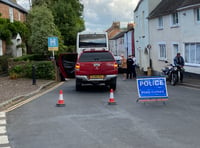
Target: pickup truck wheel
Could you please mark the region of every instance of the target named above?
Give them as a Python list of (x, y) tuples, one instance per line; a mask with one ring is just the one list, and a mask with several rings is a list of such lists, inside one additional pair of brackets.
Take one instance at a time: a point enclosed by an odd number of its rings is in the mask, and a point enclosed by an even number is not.
[(76, 91), (80, 91), (81, 89), (81, 81), (77, 79), (76, 80)]
[(115, 78), (111, 80), (110, 83), (110, 88), (114, 90), (116, 90), (116, 78)]

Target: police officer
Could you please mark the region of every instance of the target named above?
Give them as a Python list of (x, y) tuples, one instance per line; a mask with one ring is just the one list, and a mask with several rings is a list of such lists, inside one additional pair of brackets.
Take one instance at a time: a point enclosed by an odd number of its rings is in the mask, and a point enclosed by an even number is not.
[(133, 62), (134, 63), (131, 55), (129, 55), (127, 61), (127, 79), (130, 79), (128, 78), (132, 79), (133, 75), (132, 70), (133, 66)]

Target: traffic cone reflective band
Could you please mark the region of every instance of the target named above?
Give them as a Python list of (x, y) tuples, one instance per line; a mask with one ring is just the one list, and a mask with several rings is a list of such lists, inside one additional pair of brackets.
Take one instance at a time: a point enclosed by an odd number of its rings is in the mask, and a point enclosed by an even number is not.
[(114, 97), (113, 89), (110, 89), (110, 97), (108, 103), (110, 105), (115, 105), (116, 103)]
[(59, 99), (56, 105), (60, 107), (65, 106), (64, 100), (63, 97), (63, 92), (64, 91), (60, 90), (59, 95)]

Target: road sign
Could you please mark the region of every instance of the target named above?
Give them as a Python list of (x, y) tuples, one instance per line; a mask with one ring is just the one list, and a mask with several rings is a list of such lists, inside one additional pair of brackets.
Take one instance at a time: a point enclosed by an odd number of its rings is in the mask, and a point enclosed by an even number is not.
[(51, 51), (58, 51), (58, 38), (56, 37), (48, 37), (48, 50)]
[(166, 84), (166, 78), (164, 77), (139, 77), (141, 78), (137, 78), (137, 84), (139, 99), (137, 100), (145, 102), (146, 101), (164, 101), (168, 100), (168, 94)]

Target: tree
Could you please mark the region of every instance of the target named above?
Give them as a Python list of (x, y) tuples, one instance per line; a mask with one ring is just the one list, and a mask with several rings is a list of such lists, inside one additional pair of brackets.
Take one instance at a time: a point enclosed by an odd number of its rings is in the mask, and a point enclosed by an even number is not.
[(29, 45), (31, 48), (33, 53), (42, 54), (46, 54), (48, 51), (48, 47), (47, 40), (48, 42), (48, 37), (53, 36), (57, 36), (59, 39), (59, 50), (63, 50), (64, 48), (63, 43), (60, 32), (59, 31), (54, 23), (54, 18), (50, 9), (49, 9), (44, 5), (40, 6), (37, 6), (33, 7), (28, 16), (28, 18), (27, 20), (30, 27), (31, 33), (29, 41)]
[(84, 30), (85, 29), (83, 17), (82, 16), (84, 6), (81, 4), (79, 0), (38, 0), (34, 0), (33, 3), (33, 9), (35, 6), (42, 5), (47, 5), (47, 7), (51, 10), (54, 17), (54, 22), (58, 28), (64, 40), (64, 44), (68, 46), (75, 46), (76, 42), (76, 37), (77, 33)]

